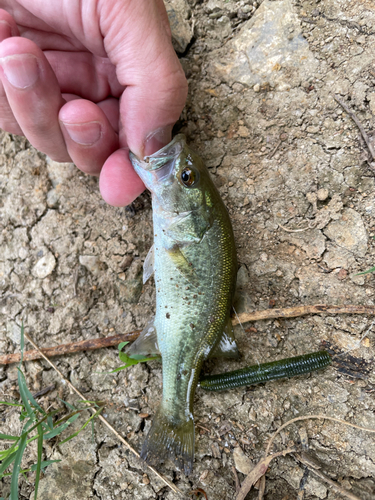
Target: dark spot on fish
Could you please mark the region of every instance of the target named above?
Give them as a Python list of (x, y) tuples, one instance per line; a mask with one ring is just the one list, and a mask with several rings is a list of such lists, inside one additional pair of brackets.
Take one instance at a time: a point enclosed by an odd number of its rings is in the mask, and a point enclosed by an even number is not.
[(191, 288), (188, 286), (186, 286), (185, 290), (189, 290)]
[(169, 319), (170, 319), (170, 313), (166, 313), (166, 318)]
[(187, 370), (183, 370), (182, 373), (185, 377), (188, 373), (188, 371)]
[(190, 305), (191, 304), (190, 300), (187, 304), (188, 305)]
[(209, 323), (214, 323), (215, 321), (215, 317), (214, 316), (210, 316), (209, 321), (211, 322)]
[(174, 285), (178, 288), (179, 288), (179, 285), (178, 284)]
[(195, 295), (194, 293), (193, 298), (196, 299), (197, 297), (196, 293)]
[(198, 295), (202, 295), (202, 293), (200, 292), (198, 292)]
[(196, 326), (192, 323), (190, 323), (191, 330), (192, 329), (196, 328), (194, 327)]

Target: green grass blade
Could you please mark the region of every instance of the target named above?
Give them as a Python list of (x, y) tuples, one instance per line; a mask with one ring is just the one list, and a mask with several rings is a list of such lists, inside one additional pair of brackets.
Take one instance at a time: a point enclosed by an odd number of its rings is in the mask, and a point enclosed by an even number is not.
[(12, 403), (4, 401), (0, 401), (0, 406), (1, 404), (11, 406), (17, 406), (22, 407), (25, 405), (17, 403)]
[(72, 423), (81, 415), (78, 413), (69, 418), (66, 422), (61, 425), (57, 427), (52, 431), (44, 434), (44, 439), (50, 439), (60, 434)]
[[(27, 400), (31, 402), (31, 403), (42, 415), (46, 415), (45, 411), (44, 411), (36, 401), (31, 393), (28, 388), (27, 385), (25, 377), (21, 369), (19, 368), (18, 367), (19, 375), (19, 384), (20, 382), (20, 378), (22, 379), (23, 383), (23, 387), (24, 395)], [(22, 393), (21, 396), (22, 398)], [(24, 402), (23, 398), (22, 399)]]
[(67, 402), (59, 398), (56, 399), (58, 399), (63, 403), (70, 409), (73, 411), (75, 411), (78, 409), (74, 407), (74, 406)]
[(97, 416), (99, 415), (104, 408), (102, 407), (93, 414), (78, 431), (75, 432), (66, 438), (66, 439), (59, 443), (60, 445), (70, 440), (76, 436), (82, 431), (83, 431), (86, 426)]
[(20, 368), (23, 362), (24, 346), (24, 325), (22, 320), (21, 329), (21, 357), (19, 365)]
[(37, 461), (36, 476), (35, 483), (34, 500), (37, 500), (37, 496), (40, 477), (41, 465), (42, 461), (43, 443), (43, 428), (41, 424), (37, 427), (38, 432), (37, 453)]
[(18, 381), (19, 391), (28, 416), (33, 422), (35, 419), (35, 413), (31, 407), (27, 396), (28, 391), (25, 378), (19, 367), (18, 370)]
[(0, 439), (16, 441), (20, 438), (18, 436), (14, 436), (5, 434), (1, 434), (0, 432)]
[[(49, 460), (45, 461), (41, 461), (41, 469), (43, 469), (45, 468), (53, 463), (61, 462), (61, 460)], [(37, 464), (33, 464), (30, 469), (26, 470), (29, 471), (33, 471), (37, 470)]]
[(18, 480), (19, 478), (21, 461), (27, 444), (27, 433), (23, 433), (21, 436), (18, 449), (15, 457), (12, 475), (11, 484), (11, 491), (10, 500), (18, 500)]
[(12, 463), (15, 459), (16, 455), (16, 452), (13, 452), (6, 458), (1, 462), (0, 469), (0, 480), (3, 476), (3, 473)]
[(375, 266), (363, 272), (357, 273), (355, 276), (363, 275), (368, 274), (374, 272), (375, 272)]

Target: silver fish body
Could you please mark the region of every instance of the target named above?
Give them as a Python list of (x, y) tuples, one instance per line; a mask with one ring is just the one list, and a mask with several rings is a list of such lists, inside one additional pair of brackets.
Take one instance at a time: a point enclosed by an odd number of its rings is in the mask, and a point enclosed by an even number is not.
[(214, 354), (237, 355), (237, 350), (233, 337), (229, 315), (235, 289), (237, 263), (233, 232), (228, 213), (206, 167), (201, 160), (186, 144), (184, 136), (178, 135), (172, 142), (156, 153), (142, 160), (131, 155), (133, 166), (152, 194), (154, 237), (154, 244), (145, 264), (145, 276), (146, 280), (154, 271), (156, 291), (156, 313), (153, 322), (149, 323), (140, 337), (129, 350), (129, 354), (154, 354), (159, 351), (162, 357), (163, 381), (162, 400), (142, 449), (141, 456), (153, 465), (170, 457), (186, 474), (191, 473), (194, 455), (194, 432), (193, 399), (203, 361)]

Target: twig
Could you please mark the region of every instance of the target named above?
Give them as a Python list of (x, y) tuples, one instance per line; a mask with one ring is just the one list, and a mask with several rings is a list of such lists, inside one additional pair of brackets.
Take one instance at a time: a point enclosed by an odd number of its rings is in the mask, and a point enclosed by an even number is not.
[(236, 493), (237, 495), (240, 490), (241, 486), (239, 480), (236, 468), (234, 467), (236, 466), (232, 466), (232, 471), (234, 476), (235, 482), (235, 486)]
[(272, 158), (278, 149), (282, 142), (281, 138), (277, 143), (273, 150), (270, 152), (267, 158), (268, 159), (272, 159)]
[[(268, 319), (285, 318), (291, 318), (298, 317), (310, 314), (319, 314), (323, 313), (332, 314), (364, 314), (375, 315), (375, 306), (347, 305), (329, 305), (319, 304), (317, 305), (313, 305), (299, 306), (287, 308), (277, 308), (258, 311), (251, 313), (243, 313), (238, 316), (241, 323)], [(237, 320), (233, 319), (232, 321), (233, 325), (239, 324)]]
[(356, 124), (360, 131), (362, 136), (366, 143), (372, 157), (372, 160), (375, 161), (375, 151), (369, 139), (369, 138), (362, 125), (353, 111), (349, 109), (347, 105), (340, 99), (335, 95), (334, 98), (342, 107), (348, 114), (353, 120)]
[(284, 456), (290, 453), (294, 453), (296, 450), (293, 448), (290, 448), (266, 457), (263, 457), (247, 476), (242, 484), (241, 488), (236, 497), (236, 500), (245, 500), (246, 497), (251, 488), (266, 472), (271, 461), (275, 458), (280, 456)]
[[(125, 341), (133, 341), (139, 336), (140, 330), (139, 330), (127, 333), (108, 337), (87, 340), (45, 348), (38, 350), (31, 350), (24, 353), (23, 361), (28, 361), (42, 358), (41, 352), (50, 357), (75, 353), (78, 352), (98, 349), (100, 348), (113, 346)], [(21, 356), (18, 352), (14, 354), (11, 354), (0, 356), (0, 365), (4, 364), (8, 364), (20, 361)]]
[(265, 493), (266, 479), (265, 475), (264, 475), (260, 478), (259, 485), (258, 500), (263, 500), (264, 494)]
[[(295, 306), (297, 307), (268, 309), (249, 313), (243, 313), (232, 319), (232, 324), (234, 325), (261, 320), (281, 318), (291, 318), (298, 317), (310, 314), (319, 314), (323, 313), (332, 314), (362, 314), (375, 315), (375, 306), (348, 305), (330, 306), (331, 305), (317, 304), (319, 305)], [(41, 352), (50, 357), (57, 356), (118, 345), (122, 341), (133, 341), (139, 336), (140, 330), (131, 332), (97, 339), (92, 339), (36, 350), (26, 351), (24, 354), (24, 361), (28, 361), (42, 358)], [(0, 356), (0, 365), (10, 364), (21, 361), (19, 353)]]
[[(77, 395), (84, 400), (86, 399), (84, 395), (66, 378), (53, 362), (46, 356), (26, 333), (24, 333), (25, 337), (41, 355), (59, 375), (61, 378)], [(136, 457), (140, 458), (140, 455), (116, 430), (103, 416), (99, 414), (96, 418), (99, 418), (104, 425), (123, 443), (125, 447), (131, 451)], [(177, 487), (150, 465), (146, 464), (148, 468), (152, 471), (167, 485), (177, 494), (184, 498), (186, 498), (182, 491), (177, 488)], [(89, 407), (88, 409), (94, 413), (97, 411)]]
[(366, 428), (340, 419), (323, 415), (309, 415), (305, 416), (297, 417), (290, 420), (284, 424), (274, 433), (269, 442), (266, 449), (265, 456), (268, 456), (269, 452), (274, 440), (279, 433), (286, 427), (291, 424), (298, 421), (313, 419), (319, 419), (328, 420), (340, 423), (361, 430), (372, 433), (375, 433), (375, 429)]
[[(267, 446), (265, 453), (263, 457), (245, 479), (237, 496), (236, 495), (236, 500), (244, 500), (253, 485), (263, 476), (264, 476), (272, 459), (282, 455), (284, 456), (290, 453), (295, 453), (296, 449), (288, 449), (269, 455), (270, 450), (274, 440), (276, 437), (284, 428), (292, 423), (299, 421), (313, 419), (320, 419), (333, 421), (371, 433), (375, 433), (375, 429), (371, 429), (359, 426), (336, 418), (323, 415), (311, 415), (307, 416), (298, 417), (287, 422), (280, 427), (272, 436)], [(310, 460), (308, 463), (311, 468), (312, 466)], [(353, 497), (353, 500), (360, 500), (354, 497)], [(314, 472), (316, 473), (315, 467)]]
[(361, 500), (360, 498), (346, 490), (337, 483), (329, 478), (323, 473), (319, 470), (314, 467), (312, 467), (310, 461), (305, 459), (301, 454), (295, 453), (294, 456), (297, 460), (306, 466), (308, 468), (305, 470), (310, 470), (314, 474), (327, 483), (334, 489), (350, 500)]

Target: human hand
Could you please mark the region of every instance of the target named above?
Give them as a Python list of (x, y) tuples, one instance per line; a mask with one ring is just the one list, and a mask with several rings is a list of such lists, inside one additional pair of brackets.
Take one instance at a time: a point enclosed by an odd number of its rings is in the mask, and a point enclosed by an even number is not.
[(183, 71), (170, 41), (170, 30), (163, 0), (56, 0), (49, 2), (42, 0), (0, 0), (0, 127), (11, 133), (25, 135), (32, 145), (55, 160), (62, 162), (72, 161), (84, 172), (100, 176), (99, 184), (102, 196), (109, 203), (116, 206), (126, 206), (143, 191), (144, 187), (129, 161), (128, 148), (140, 157), (151, 154), (170, 141), (172, 126), (177, 120), (185, 104), (187, 85)]

